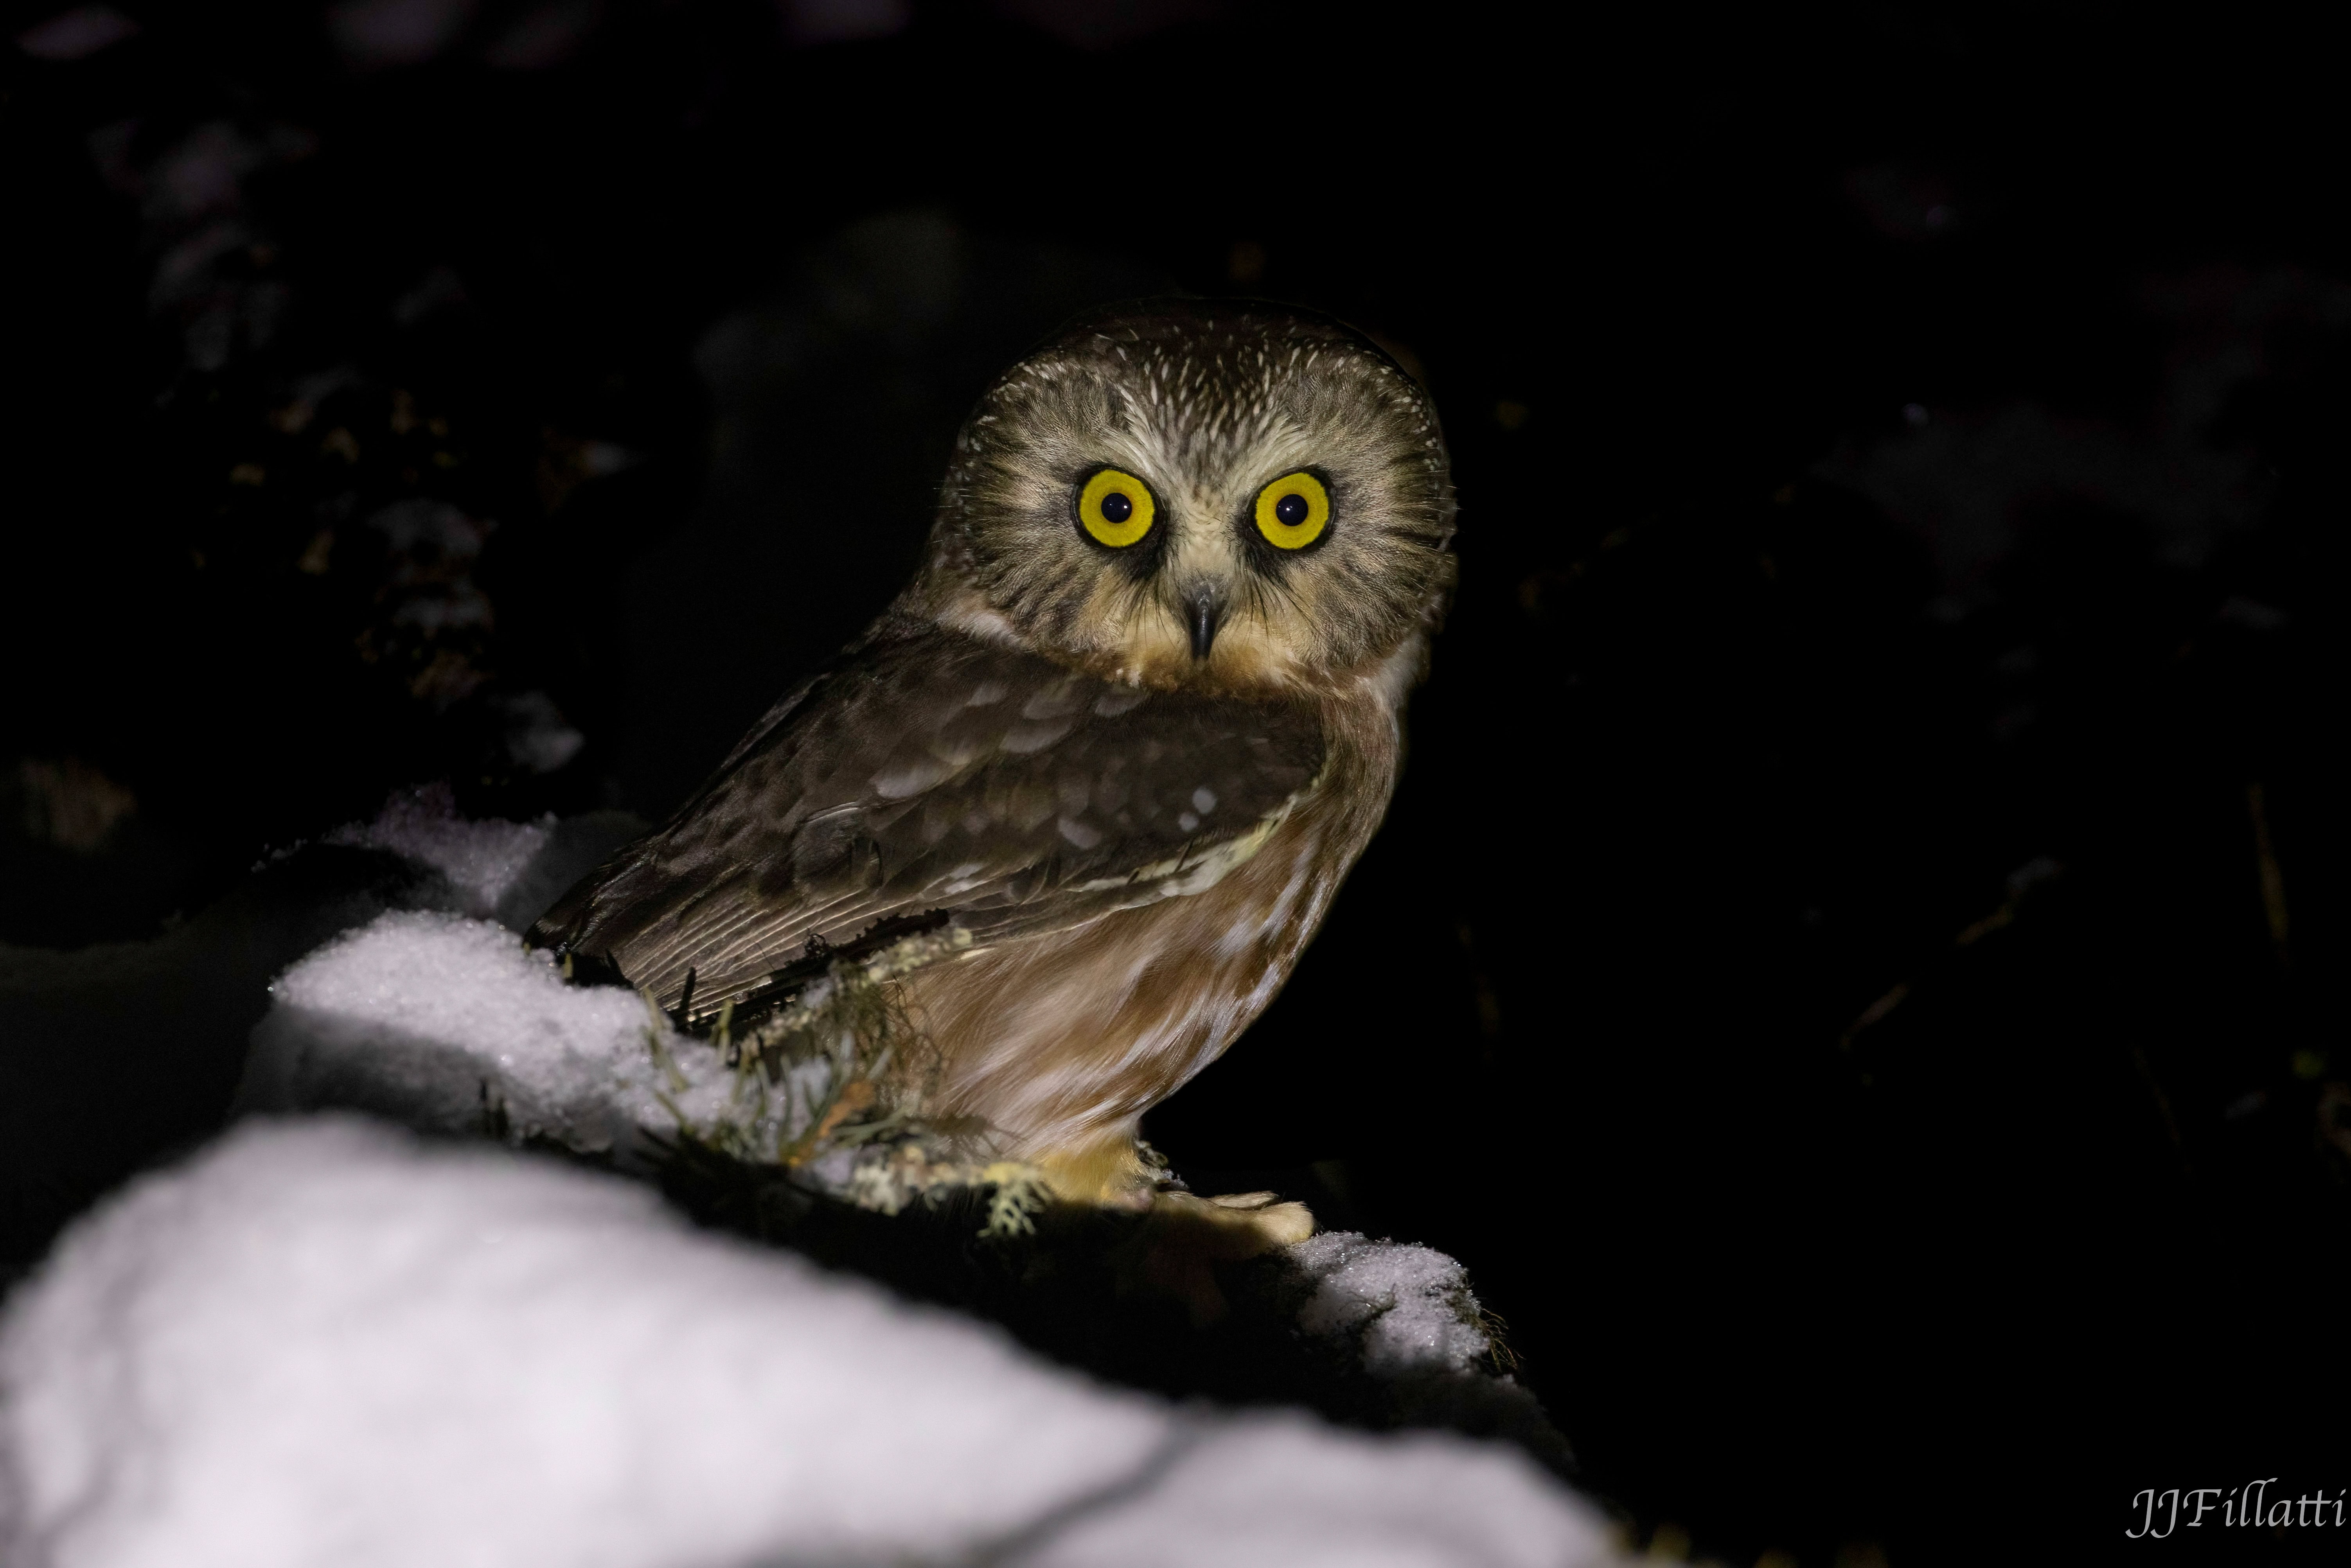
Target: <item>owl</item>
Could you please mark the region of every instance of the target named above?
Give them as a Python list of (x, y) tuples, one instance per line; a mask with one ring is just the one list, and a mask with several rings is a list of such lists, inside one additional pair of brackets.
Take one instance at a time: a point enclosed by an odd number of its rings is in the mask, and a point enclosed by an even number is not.
[(1334, 319), (1261, 304), (1171, 299), (1115, 308), (1076, 320), (998, 379), (962, 427), (917, 574), (867, 632), (772, 707), (673, 819), (594, 871), (538, 923), (531, 940), (611, 971), (694, 1022), (776, 998), (817, 955), (852, 953), (907, 931), (948, 928), (947, 955), (893, 981), (898, 1004), (935, 1052), (923, 1113), (983, 1130), (992, 1156), (1031, 1163), (1070, 1201), (1148, 1204), (1152, 1173), (1136, 1145), (1139, 1118), (1225, 1051), (1280, 988), (1386, 810), (1401, 763), (1401, 715), (1456, 579), (1448, 455), (1428, 396), (1384, 350)]

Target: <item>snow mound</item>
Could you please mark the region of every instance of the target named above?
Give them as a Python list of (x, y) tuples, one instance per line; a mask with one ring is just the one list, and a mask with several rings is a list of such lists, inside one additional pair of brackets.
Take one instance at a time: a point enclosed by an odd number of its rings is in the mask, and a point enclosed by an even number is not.
[(1364, 1369), (1379, 1377), (1426, 1371), (1469, 1374), (1491, 1347), (1462, 1264), (1423, 1245), (1371, 1240), (1353, 1232), (1324, 1232), (1286, 1249), (1290, 1266), (1313, 1281), (1312, 1292), (1298, 1311), (1299, 1326), (1313, 1335), (1355, 1340)]
[(1496, 1465), (1503, 1450), (1435, 1433), (1384, 1437), (1338, 1432), (1303, 1415), (1276, 1415), (1235, 1421), (1169, 1463), (1159, 1484), (1127, 1505), (1080, 1520), (1021, 1562), (1036, 1568), (1189, 1568), (1196, 1563), (1252, 1568), (1432, 1568), (1458, 1563), (1510, 1568), (1611, 1562), (1588, 1511), (1529, 1506), (1531, 1465)]
[(355, 1122), (251, 1123), (182, 1168), (146, 1178), (78, 1223), (0, 1317), (0, 1559), (29, 1568), (370, 1568), (562, 1563), (579, 1568), (986, 1560), (1003, 1563), (1556, 1565), (1610, 1560), (1593, 1513), (1514, 1450), (1437, 1435), (1386, 1438), (1339, 1433), (1301, 1415), (1208, 1418), (1047, 1367), (978, 1324), (907, 1304), (793, 1257), (694, 1230), (636, 1184), (484, 1146), (435, 1145)]
[(0, 946), (0, 1268), (14, 1272), (40, 1255), (65, 1220), (135, 1172), (220, 1130), (251, 1055), (251, 1033), (270, 1007), (271, 979), (320, 944), (391, 909), (487, 910), (518, 931), (577, 879), (645, 826), (624, 812), (597, 812), (541, 825), (458, 821), (444, 788), (402, 794), (377, 821), (273, 852), (221, 900), (156, 937), (58, 952)]
[(272, 1009), (256, 1030), (238, 1102), (247, 1111), (287, 1111), (335, 1106), (371, 1111), (423, 1131), (551, 1138), (580, 1152), (627, 1157), (642, 1149), (641, 1132), (674, 1132), (679, 1111), (716, 1113), (734, 1082), (708, 1049), (690, 1051), (629, 990), (568, 985), (548, 955), (529, 951), (503, 925), (439, 912), (390, 912), (309, 954), (271, 986)]
[(324, 841), (331, 844), (385, 851), (427, 866), (447, 879), (464, 913), (477, 916), (493, 915), (549, 842), (556, 822), (551, 815), (534, 824), (492, 820), (471, 821), (456, 816), (453, 800), (444, 786), (395, 793), (372, 822), (348, 824), (330, 832)]
[(602, 811), (559, 821), (550, 814), (533, 823), (459, 816), (452, 789), (444, 783), (395, 791), (372, 822), (346, 824), (325, 835), (324, 843), (391, 852), (437, 876), (445, 885), (443, 906), (475, 917), (494, 918), (515, 931), (524, 930), (577, 880), (621, 845), (644, 831), (645, 823), (626, 812)]

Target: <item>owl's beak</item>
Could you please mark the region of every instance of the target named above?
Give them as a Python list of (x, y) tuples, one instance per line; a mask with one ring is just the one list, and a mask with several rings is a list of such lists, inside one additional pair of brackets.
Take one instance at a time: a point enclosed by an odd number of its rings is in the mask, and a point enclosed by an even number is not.
[(1224, 605), (1220, 597), (1211, 589), (1204, 586), (1194, 590), (1186, 604), (1186, 622), (1189, 633), (1191, 651), (1196, 662), (1207, 660), (1224, 614)]

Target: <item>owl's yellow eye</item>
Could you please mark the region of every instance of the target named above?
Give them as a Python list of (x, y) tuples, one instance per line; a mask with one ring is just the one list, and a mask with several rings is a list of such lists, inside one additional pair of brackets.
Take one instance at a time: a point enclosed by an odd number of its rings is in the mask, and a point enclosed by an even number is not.
[(1326, 486), (1312, 474), (1301, 471), (1279, 479), (1262, 488), (1255, 503), (1255, 521), (1262, 537), (1282, 549), (1301, 549), (1322, 535), (1331, 516), (1331, 504)]
[(1129, 473), (1105, 467), (1093, 474), (1083, 485), (1077, 499), (1078, 519), (1089, 536), (1098, 542), (1113, 548), (1125, 548), (1139, 542), (1149, 533), (1155, 517), (1155, 504), (1148, 486)]

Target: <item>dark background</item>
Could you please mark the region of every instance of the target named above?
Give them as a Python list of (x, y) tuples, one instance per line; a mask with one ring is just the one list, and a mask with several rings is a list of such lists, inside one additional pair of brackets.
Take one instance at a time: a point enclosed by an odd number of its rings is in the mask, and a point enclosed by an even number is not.
[(1308, 302), (1373, 330), (1433, 388), (1457, 455), (1462, 577), (1394, 811), (1290, 987), (1235, 1051), (1151, 1118), (1150, 1134), (1197, 1184), (1272, 1180), (1337, 1221), (1462, 1257), (1601, 1495), (1658, 1549), (1825, 1564), (2250, 1554), (2251, 1539), (2124, 1542), (2139, 1487), (2351, 1486), (2340, 1398), (2351, 1153), (2339, 727), (2351, 256), (2327, 49), (2241, 9), (2167, 22), (2116, 8), (1848, 5), (1774, 17), (1237, 1), (368, 1), (20, 10), (0, 74), (0, 943), (54, 948), (152, 938), (230, 894), (262, 854), (372, 812), (392, 788), (444, 779), (474, 814), (670, 810), (777, 693), (879, 611), (913, 563), (956, 423), (987, 378), (1081, 306), (1168, 288)]

